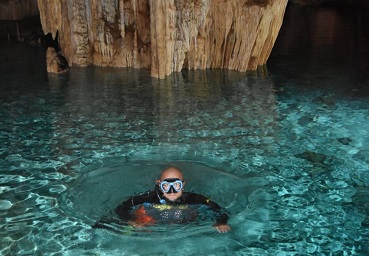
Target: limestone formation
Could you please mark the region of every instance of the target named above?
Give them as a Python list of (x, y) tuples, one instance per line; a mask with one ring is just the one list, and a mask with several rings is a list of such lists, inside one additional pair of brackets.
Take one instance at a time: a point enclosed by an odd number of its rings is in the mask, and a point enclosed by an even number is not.
[(242, 71), (254, 70), (260, 65), (265, 64), (270, 54), (282, 23), (285, 10), (288, 0), (72, 0), (38, 0), (41, 21), (44, 33), (52, 33), (54, 39), (57, 34), (62, 53), (68, 61), (69, 65), (85, 66), (90, 65), (122, 67), (149, 68), (153, 77), (163, 78), (171, 73), (180, 71), (184, 68), (193, 69), (220, 68)]
[(55, 49), (51, 47), (48, 47), (47, 49), (46, 56), (46, 60), (47, 72), (52, 73), (63, 73), (68, 71), (68, 64), (64, 57), (55, 51)]

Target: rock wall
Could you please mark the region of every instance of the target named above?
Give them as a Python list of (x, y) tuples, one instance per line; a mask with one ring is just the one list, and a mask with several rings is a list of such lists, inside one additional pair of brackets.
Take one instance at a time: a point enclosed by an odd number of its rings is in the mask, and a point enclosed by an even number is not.
[(258, 65), (265, 64), (270, 54), (282, 23), (285, 10), (288, 0), (72, 0), (38, 0), (41, 21), (44, 33), (52, 33), (54, 39), (58, 33), (60, 47), (70, 66), (74, 64), (81, 66), (89, 65), (144, 68), (149, 68), (153, 77), (163, 78), (173, 72), (180, 71), (184, 68), (194, 69), (221, 68), (243, 71), (256, 69)]

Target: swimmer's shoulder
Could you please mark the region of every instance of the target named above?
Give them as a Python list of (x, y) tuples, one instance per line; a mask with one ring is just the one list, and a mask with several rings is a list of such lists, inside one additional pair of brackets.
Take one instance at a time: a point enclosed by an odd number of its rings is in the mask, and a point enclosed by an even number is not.
[(192, 192), (183, 192), (183, 196), (185, 203), (192, 204), (206, 204), (209, 199), (209, 197), (205, 196), (205, 195)]
[(126, 201), (130, 201), (132, 204), (133, 205), (139, 205), (145, 203), (156, 203), (158, 202), (158, 198), (156, 192), (152, 190), (149, 191), (141, 193), (138, 194), (133, 196)]

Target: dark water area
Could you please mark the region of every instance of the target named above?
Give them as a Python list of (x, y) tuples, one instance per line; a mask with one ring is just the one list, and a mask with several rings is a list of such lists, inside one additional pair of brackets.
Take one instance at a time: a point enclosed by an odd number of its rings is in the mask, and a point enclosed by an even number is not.
[[(318, 5), (305, 5), (289, 4), (287, 8), (285, 18), (276, 43), (267, 65), (270, 70), (278, 72), (278, 79), (300, 79), (299, 86), (310, 87), (331, 87), (331, 89), (349, 93), (350, 92), (345, 90), (353, 90), (356, 95), (368, 95), (368, 67), (369, 52), (368, 48), (369, 42), (369, 19), (367, 14), (369, 9), (369, 5), (356, 3), (350, 5), (328, 4), (322, 6)], [(319, 83), (312, 83), (311, 78), (320, 78)], [(331, 79), (336, 79), (335, 83), (330, 83)]]
[[(166, 80), (151, 79), (147, 70), (90, 67), (86, 68), (72, 67), (66, 75), (46, 74), (44, 48), (2, 42), (0, 47), (0, 255), (313, 255), (368, 255), (369, 233), (369, 88), (368, 62), (369, 52), (368, 5), (345, 5), (303, 6), (289, 4), (279, 36), (266, 66), (255, 72), (242, 73), (223, 70), (185, 71), (169, 76)], [(226, 234), (218, 234), (209, 222), (189, 225), (159, 225), (142, 229), (129, 226), (116, 226), (116, 232), (90, 227), (103, 215), (129, 196), (152, 189), (159, 171), (170, 164), (180, 167), (186, 176), (186, 190), (206, 194), (229, 212), (231, 231)]]

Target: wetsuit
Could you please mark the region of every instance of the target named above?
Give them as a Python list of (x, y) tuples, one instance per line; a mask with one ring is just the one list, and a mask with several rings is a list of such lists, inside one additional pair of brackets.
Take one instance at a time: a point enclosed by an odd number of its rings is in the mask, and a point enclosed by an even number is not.
[[(120, 220), (127, 222), (132, 221), (138, 224), (145, 225), (152, 225), (162, 223), (186, 223), (200, 220), (211, 219), (215, 221), (215, 225), (227, 224), (228, 219), (228, 215), (219, 205), (203, 195), (189, 192), (183, 192), (182, 196), (173, 202), (168, 200), (163, 196), (163, 192), (156, 186), (154, 191), (152, 191), (132, 197), (120, 204), (114, 211)], [(96, 223), (94, 227), (102, 227), (102, 223), (108, 220), (103, 218), (100, 222)]]

